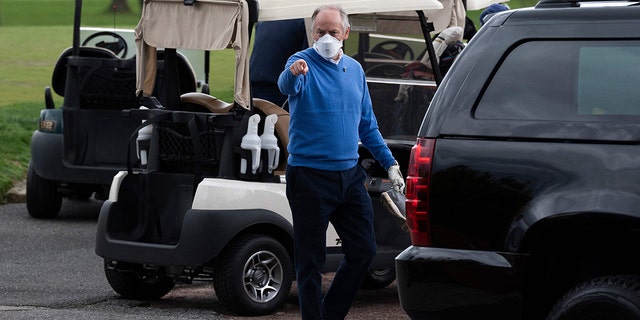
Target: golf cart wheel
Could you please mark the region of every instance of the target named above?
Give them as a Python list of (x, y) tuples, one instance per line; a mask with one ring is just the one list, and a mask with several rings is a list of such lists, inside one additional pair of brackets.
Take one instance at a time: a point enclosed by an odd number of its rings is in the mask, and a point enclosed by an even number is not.
[(54, 218), (59, 214), (62, 204), (63, 196), (57, 191), (57, 183), (39, 176), (36, 172), (31, 163), (29, 163), (27, 176), (26, 195), (27, 208), (30, 216), (40, 219)]
[(362, 289), (367, 289), (372, 290), (385, 288), (386, 287), (393, 282), (396, 278), (395, 268), (393, 267), (386, 268), (370, 269), (367, 273), (363, 282), (361, 286)]
[(107, 280), (113, 290), (124, 298), (138, 300), (155, 300), (162, 297), (172, 290), (175, 285), (174, 281), (169, 277), (160, 275), (156, 275), (146, 272), (141, 265), (118, 263), (115, 265), (108, 260), (104, 260), (104, 269)]
[(265, 315), (273, 313), (282, 306), (290, 291), (293, 275), (291, 258), (283, 245), (275, 239), (265, 235), (249, 234), (235, 240), (226, 247), (216, 260), (216, 265), (214, 269), (213, 283), (216, 294), (220, 302), (227, 308), (238, 315), (251, 316)]
[(640, 277), (629, 275), (619, 275), (597, 278), (580, 284), (567, 293), (554, 307), (547, 318), (547, 320), (587, 320), (594, 319), (631, 320), (640, 319)]

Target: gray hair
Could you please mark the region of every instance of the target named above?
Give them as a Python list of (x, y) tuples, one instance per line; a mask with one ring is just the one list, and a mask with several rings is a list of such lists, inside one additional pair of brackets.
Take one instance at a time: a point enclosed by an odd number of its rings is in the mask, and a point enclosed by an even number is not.
[(311, 17), (312, 23), (314, 23), (317, 16), (319, 12), (326, 10), (334, 10), (339, 12), (341, 17), (343, 30), (344, 28), (345, 32), (350, 26), (348, 15), (346, 12), (340, 5), (336, 4), (331, 4), (327, 5), (324, 5), (319, 7), (315, 9)]

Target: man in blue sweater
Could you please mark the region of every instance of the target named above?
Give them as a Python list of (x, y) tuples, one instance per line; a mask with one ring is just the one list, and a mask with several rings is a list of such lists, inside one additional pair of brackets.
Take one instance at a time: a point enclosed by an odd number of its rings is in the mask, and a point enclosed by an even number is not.
[[(286, 171), (288, 200), (293, 214), (294, 234), (294, 253), (300, 309), (303, 319), (344, 319), (377, 251), (373, 226), (373, 210), (371, 200), (365, 187), (366, 172), (358, 163), (358, 141), (362, 143), (387, 170), (396, 191), (404, 192), (404, 182), (398, 165), (379, 132), (363, 70), (359, 63), (342, 52), (342, 41), (348, 38), (350, 29), (347, 14), (338, 6), (328, 5), (317, 8), (312, 15), (312, 29), (313, 47), (296, 53), (289, 58), (278, 80), (280, 92), (289, 96), (290, 125), (289, 129), (288, 164)], [(325, 262), (326, 231), (330, 221), (341, 238), (344, 258), (326, 294), (322, 298), (320, 270)]]

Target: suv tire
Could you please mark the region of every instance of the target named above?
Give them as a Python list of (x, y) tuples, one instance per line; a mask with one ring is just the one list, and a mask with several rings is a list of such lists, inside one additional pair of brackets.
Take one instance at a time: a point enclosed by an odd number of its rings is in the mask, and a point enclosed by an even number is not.
[(583, 320), (608, 318), (606, 319), (631, 320), (640, 319), (640, 277), (627, 275), (617, 275), (598, 278), (583, 283), (568, 292), (556, 305), (552, 310), (547, 320), (566, 320), (579, 319)]
[(241, 315), (254, 316), (271, 314), (282, 305), (290, 292), (293, 275), (293, 269), (290, 255), (283, 245), (275, 239), (266, 235), (248, 234), (240, 237), (229, 244), (217, 258), (213, 276), (213, 283), (216, 294), (221, 303), (235, 313)]
[(29, 163), (28, 169), (26, 189), (26, 198), (28, 213), (34, 218), (43, 219), (54, 218), (58, 215), (62, 205), (63, 196), (58, 192), (56, 182), (43, 178), (37, 174), (31, 163)]

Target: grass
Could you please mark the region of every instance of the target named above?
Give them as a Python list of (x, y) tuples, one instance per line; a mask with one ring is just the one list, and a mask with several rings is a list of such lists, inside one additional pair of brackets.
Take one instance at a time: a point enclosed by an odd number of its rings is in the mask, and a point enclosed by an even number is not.
[[(0, 30), (0, 59), (0, 114), (0, 179), (0, 203), (4, 202), (6, 193), (16, 181), (24, 178), (30, 156), (29, 144), (31, 134), (37, 126), (39, 110), (43, 108), (43, 90), (46, 85), (50, 85), (51, 75), (54, 63), (62, 49), (68, 46), (70, 41), (66, 39), (70, 33), (71, 27), (67, 26), (44, 27), (26, 26), (21, 27), (1, 25)], [(57, 99), (59, 104), (62, 99)]]
[[(75, 11), (75, 1), (71, 0), (0, 0), (0, 26), (54, 26), (58, 25), (71, 26), (73, 22)], [(134, 0), (127, 0), (131, 13), (119, 13), (114, 16), (114, 11), (110, 6), (110, 0), (82, 0), (82, 21), (83, 25), (113, 27), (115, 18), (115, 23), (120, 27), (132, 27), (136, 25), (140, 15), (140, 10), (138, 1)]]
[[(0, 66), (0, 156), (0, 203), (5, 202), (7, 192), (15, 182), (24, 179), (30, 157), (30, 138), (37, 125), (40, 111), (43, 107), (43, 87), (50, 85), (53, 67), (61, 51), (72, 44), (72, 30), (75, 2), (68, 0), (0, 0)], [(82, 20), (92, 26), (113, 26), (114, 16), (107, 0), (83, 0)], [(139, 18), (139, 9), (136, 1), (130, 0), (129, 4), (133, 12), (129, 14), (118, 14), (116, 21), (119, 28), (133, 28)], [(56, 97), (55, 101), (58, 106), (62, 103), (62, 97)]]

